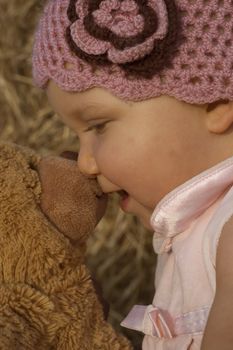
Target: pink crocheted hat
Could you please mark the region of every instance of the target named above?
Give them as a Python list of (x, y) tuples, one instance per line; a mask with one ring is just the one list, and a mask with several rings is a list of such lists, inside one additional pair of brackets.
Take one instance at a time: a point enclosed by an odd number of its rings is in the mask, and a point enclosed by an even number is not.
[(222, 99), (233, 100), (233, 0), (54, 0), (50, 0), (46, 6), (37, 28), (33, 52), (33, 75), (35, 84), (44, 89), (51, 78), (60, 88), (66, 91), (80, 92), (95, 86), (106, 88), (115, 95), (123, 99), (137, 101), (161, 95), (168, 95), (187, 102), (200, 104), (213, 102)]

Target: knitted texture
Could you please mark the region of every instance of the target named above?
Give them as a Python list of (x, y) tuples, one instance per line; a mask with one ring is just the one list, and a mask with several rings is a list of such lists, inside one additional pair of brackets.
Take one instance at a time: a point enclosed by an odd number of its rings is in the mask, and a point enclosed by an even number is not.
[(80, 92), (96, 86), (106, 88), (116, 96), (126, 100), (138, 101), (162, 95), (169, 95), (186, 102), (200, 104), (213, 102), (222, 99), (233, 100), (233, 0), (95, 0), (50, 0), (46, 6), (37, 27), (33, 51), (33, 76), (35, 84), (41, 88), (45, 89), (50, 78), (64, 91)]
[[(11, 143), (0, 142), (0, 350), (133, 350), (132, 346), (124, 336), (117, 334), (113, 328), (105, 319), (102, 305), (94, 287), (89, 270), (85, 264), (85, 244), (97, 220), (96, 213), (99, 203), (96, 197), (99, 192), (99, 187), (94, 179), (89, 179), (81, 174), (77, 169), (76, 162), (53, 156), (42, 157), (31, 149)], [(77, 215), (83, 223), (76, 221)], [(70, 227), (73, 232), (70, 236)]]

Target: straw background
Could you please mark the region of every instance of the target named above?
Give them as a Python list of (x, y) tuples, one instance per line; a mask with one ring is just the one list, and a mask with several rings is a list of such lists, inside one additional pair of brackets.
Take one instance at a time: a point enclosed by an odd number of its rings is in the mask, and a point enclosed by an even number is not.
[[(42, 154), (58, 154), (64, 150), (78, 150), (78, 140), (71, 130), (61, 122), (51, 109), (43, 92), (33, 86), (31, 74), (31, 55), (34, 29), (44, 1), (28, 0), (0, 0), (0, 26), (1, 30), (0, 43), (0, 139), (13, 142), (33, 148)], [(106, 215), (99, 225), (89, 241), (88, 248), (88, 264), (94, 276), (102, 285), (104, 297), (110, 304), (109, 320), (117, 330), (127, 335), (135, 345), (135, 349), (140, 349), (142, 337), (139, 333), (128, 331), (118, 325), (134, 304), (146, 304), (151, 303), (154, 291), (154, 273), (156, 258), (152, 248), (152, 235), (141, 226), (137, 219), (131, 216), (127, 216), (117, 208), (117, 198), (113, 197), (110, 201)]]

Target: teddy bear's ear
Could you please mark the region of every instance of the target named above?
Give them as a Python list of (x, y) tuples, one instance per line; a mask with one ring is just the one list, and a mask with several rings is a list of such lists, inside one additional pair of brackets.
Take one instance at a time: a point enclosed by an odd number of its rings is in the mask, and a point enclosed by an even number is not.
[(60, 157), (66, 158), (68, 159), (77, 161), (78, 155), (78, 153), (77, 152), (69, 151), (63, 151), (60, 155)]

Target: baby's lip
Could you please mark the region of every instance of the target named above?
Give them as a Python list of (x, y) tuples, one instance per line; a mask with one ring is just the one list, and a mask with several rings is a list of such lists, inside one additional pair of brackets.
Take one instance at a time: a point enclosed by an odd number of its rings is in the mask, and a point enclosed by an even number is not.
[(130, 195), (127, 193), (128, 192), (122, 189), (118, 189), (120, 190), (106, 191), (108, 192), (103, 191), (103, 193), (108, 194), (108, 195), (117, 194), (121, 196), (121, 197)]
[(116, 192), (123, 198), (127, 197), (129, 194), (124, 190), (120, 190)]
[(104, 194), (103, 190), (102, 189), (98, 183), (96, 178), (92, 177), (94, 178), (89, 178), (84, 175), (82, 176), (86, 177), (86, 182), (87, 180), (90, 186), (90, 188), (92, 192), (95, 196), (97, 198), (101, 198)]

